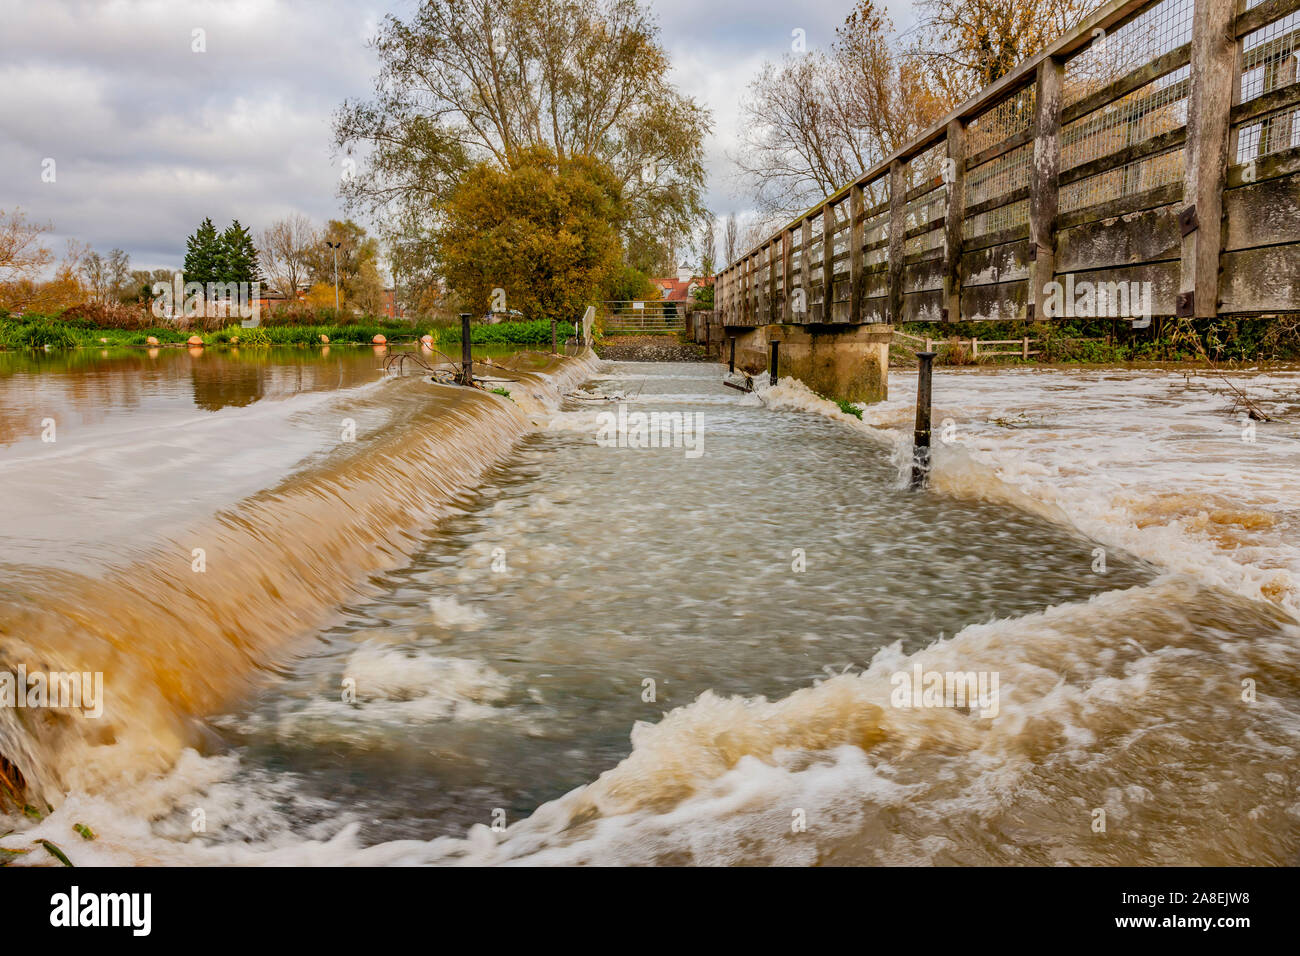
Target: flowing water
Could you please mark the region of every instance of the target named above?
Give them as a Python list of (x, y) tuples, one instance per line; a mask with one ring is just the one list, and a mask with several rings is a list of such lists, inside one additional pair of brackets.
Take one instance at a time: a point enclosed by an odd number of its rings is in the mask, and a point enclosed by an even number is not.
[[(1295, 863), (1300, 842), (1300, 679), (1296, 675), (1298, 430), (1266, 424), (1248, 445), (1215, 388), (1158, 372), (941, 374), (935, 418), (948, 420), (931, 491), (905, 489), (910, 376), (893, 373), (893, 399), (853, 420), (791, 380), (752, 396), (724, 388), (717, 365), (509, 361), (511, 400), (383, 373), (370, 349), (271, 354), (256, 363), (220, 354), (119, 358), (74, 369), (14, 370), (2, 383), (0, 656), (5, 668), (103, 671), (106, 703), (99, 721), (0, 708), (0, 750), (53, 813), (39, 823), (10, 814), (21, 838), (51, 838), (88, 863)], [(683, 448), (606, 447), (597, 441), (603, 417), (674, 412), (697, 428)], [(935, 674), (977, 674), (994, 692), (976, 701), (899, 700), (899, 688)], [(1282, 416), (1300, 379), (1284, 374), (1256, 380)], [(93, 844), (68, 836), (77, 821), (101, 834)], [(43, 419), (56, 419), (58, 441), (40, 442)]]

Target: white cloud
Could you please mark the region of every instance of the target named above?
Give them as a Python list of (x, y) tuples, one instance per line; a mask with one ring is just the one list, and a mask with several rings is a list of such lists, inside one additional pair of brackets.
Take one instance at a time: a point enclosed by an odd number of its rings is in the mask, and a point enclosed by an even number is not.
[[(386, 12), (409, 16), (415, 0), (225, 0), (108, 0), (0, 0), (0, 209), (21, 206), (36, 219), (54, 222), (56, 240), (74, 236), (102, 250), (118, 245), (130, 252), (137, 268), (178, 266), (186, 237), (205, 215), (222, 224), (236, 217), (255, 230), (294, 210), (320, 220), (341, 214), (336, 192), (339, 169), (331, 154), (330, 116), (344, 99), (369, 96), (376, 63), (366, 45)], [(673, 81), (713, 112), (716, 129), (706, 144), (710, 207), (722, 214), (745, 205), (733, 192), (727, 153), (737, 148), (738, 99), (762, 62), (785, 54), (793, 28), (805, 29), (810, 45), (828, 44), (852, 0), (817, 0), (794, 9), (778, 0), (719, 0), (707, 7), (693, 0), (650, 0), (674, 63)], [(56, 160), (57, 182), (41, 182), (42, 160)], [(192, 52), (193, 30), (203, 29), (207, 52)]]

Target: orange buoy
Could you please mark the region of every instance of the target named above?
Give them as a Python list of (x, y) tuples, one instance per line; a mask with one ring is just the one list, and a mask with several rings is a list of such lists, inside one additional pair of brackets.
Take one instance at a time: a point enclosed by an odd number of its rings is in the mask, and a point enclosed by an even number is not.
[(428, 334), (421, 337), (421, 343), (426, 346), (431, 347), (434, 343), (433, 337)]
[(146, 340), (147, 345), (154, 346), (159, 345), (159, 341), (156, 337), (152, 336), (148, 336)]
[(232, 336), (230, 340), (230, 345), (237, 345), (239, 342), (239, 336)]
[(197, 346), (201, 347), (204, 344), (202, 338), (196, 335), (195, 335), (188, 338), (187, 344), (191, 346)]
[(322, 333), (319, 337), (321, 344), (328, 344), (330, 340), (328, 336)]
[(378, 345), (385, 345), (387, 340), (385, 336), (381, 334), (376, 334), (372, 340), (373, 344)]

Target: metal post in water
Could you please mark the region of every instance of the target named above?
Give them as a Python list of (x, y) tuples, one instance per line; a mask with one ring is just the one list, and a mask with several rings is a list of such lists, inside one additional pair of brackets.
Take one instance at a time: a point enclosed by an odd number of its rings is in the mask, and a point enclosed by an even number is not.
[(736, 339), (733, 335), (729, 339), (730, 345), (729, 368), (729, 374), (734, 374), (735, 370), (735, 361)]
[(473, 386), (472, 359), (472, 337), (470, 319), (470, 313), (460, 313), (462, 336), (462, 367), (461, 384), (468, 386)]
[(552, 354), (558, 354), (557, 345), (557, 320), (552, 317), (551, 324)]
[(931, 411), (932, 363), (936, 353), (927, 351), (916, 353), (919, 363), (913, 464), (910, 487), (919, 488), (926, 484), (930, 470), (931, 442)]
[(778, 379), (778, 364), (779, 342), (775, 341), (771, 343), (771, 351), (769, 385), (776, 386)]

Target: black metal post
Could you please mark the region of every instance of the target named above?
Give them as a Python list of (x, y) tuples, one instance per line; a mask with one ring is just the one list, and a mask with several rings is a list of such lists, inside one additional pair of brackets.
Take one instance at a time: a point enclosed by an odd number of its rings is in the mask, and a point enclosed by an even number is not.
[(460, 313), (462, 336), (462, 367), (461, 384), (468, 386), (473, 386), (472, 334), (471, 329), (471, 317), (469, 313)]
[(770, 371), (769, 384), (773, 386), (777, 384), (778, 378), (778, 368), (779, 342), (773, 341), (771, 345)]
[(734, 374), (735, 368), (736, 338), (733, 336), (729, 338), (730, 343), (729, 374)]
[(913, 464), (910, 486), (914, 488), (923, 487), (927, 482), (931, 464), (931, 412), (932, 364), (936, 352), (918, 352), (917, 357), (919, 362)]
[(551, 324), (552, 354), (558, 354), (557, 345), (557, 320), (552, 318)]

